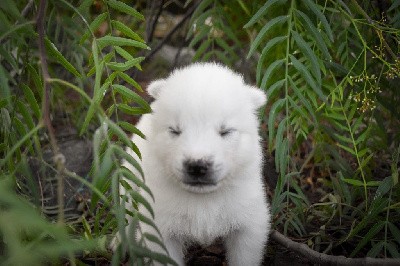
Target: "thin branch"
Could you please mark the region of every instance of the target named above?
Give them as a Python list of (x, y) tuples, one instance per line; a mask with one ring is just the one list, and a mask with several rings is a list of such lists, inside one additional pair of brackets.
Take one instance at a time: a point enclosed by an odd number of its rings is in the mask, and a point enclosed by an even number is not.
[(65, 167), (65, 157), (59, 152), (59, 148), (56, 139), (54, 129), (51, 123), (50, 114), (50, 104), (49, 100), (50, 96), (50, 85), (49, 80), (50, 78), (48, 70), (47, 58), (44, 41), (45, 35), (45, 27), (44, 23), (46, 10), (46, 0), (40, 0), (39, 9), (36, 22), (37, 24), (39, 53), (40, 63), (42, 71), (43, 81), (43, 90), (44, 88), (42, 107), (42, 119), (44, 124), (47, 129), (50, 141), (51, 148), (53, 153), (53, 160), (57, 167), (57, 185), (58, 211), (58, 223), (63, 224), (64, 222), (64, 197), (63, 192), (64, 188), (63, 181), (63, 174)]
[(158, 43), (156, 47), (152, 48), (150, 53), (146, 56), (142, 63), (144, 63), (150, 60), (162, 47), (172, 36), (184, 23), (193, 13), (197, 7), (201, 2), (202, 1), (199, 1), (189, 9), (185, 15), (178, 24), (176, 24), (174, 28), (165, 36), (163, 40)]
[[(161, 0), (161, 2), (158, 0), (153, 0), (151, 6), (151, 11), (150, 13), (148, 26), (146, 32), (146, 42), (148, 43), (152, 42), (155, 29), (159, 18), (163, 10), (163, 8), (165, 0)], [(154, 11), (153, 11), (156, 7), (156, 3), (159, 2), (158, 8), (157, 12), (155, 16), (153, 16)]]
[(377, 265), (375, 266), (386, 265), (391, 266), (400, 265), (400, 259), (389, 259), (391, 258), (380, 259), (367, 257), (363, 258), (349, 258), (342, 256), (336, 256), (320, 253), (316, 251), (311, 249), (305, 244), (296, 242), (292, 240), (278, 232), (279, 231), (274, 230), (270, 235), (273, 240), (282, 246), (296, 253), (300, 254), (314, 263), (320, 265), (352, 265), (350, 266), (359, 265)]
[[(363, 9), (357, 2), (356, 0), (351, 0), (351, 1), (353, 5), (357, 10), (374, 28), (378, 36), (381, 36), (381, 32), (375, 27), (376, 24), (373, 19), (371, 19), (368, 15)], [(395, 53), (392, 50), (389, 45), (386, 41), (382, 35), (382, 37), (381, 39), (387, 51), (393, 58), (393, 59), (397, 59), (397, 57)]]

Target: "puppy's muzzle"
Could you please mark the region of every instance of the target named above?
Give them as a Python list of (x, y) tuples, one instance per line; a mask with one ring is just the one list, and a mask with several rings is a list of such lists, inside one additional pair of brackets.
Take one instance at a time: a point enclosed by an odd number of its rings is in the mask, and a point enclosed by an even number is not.
[(212, 178), (213, 167), (213, 163), (212, 161), (200, 159), (201, 160), (188, 160), (184, 161), (183, 165), (185, 173), (185, 176), (183, 182), (186, 184), (194, 186), (215, 185), (216, 181)]

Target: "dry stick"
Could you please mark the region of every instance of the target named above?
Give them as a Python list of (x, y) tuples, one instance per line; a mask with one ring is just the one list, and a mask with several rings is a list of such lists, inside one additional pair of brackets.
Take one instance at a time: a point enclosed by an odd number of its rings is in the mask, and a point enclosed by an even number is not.
[(392, 259), (388, 258), (384, 259), (371, 258), (367, 257), (363, 258), (349, 258), (342, 256), (336, 256), (320, 253), (316, 251), (311, 249), (305, 244), (296, 242), (283, 235), (277, 231), (273, 230), (270, 236), (274, 241), (286, 248), (303, 256), (313, 262), (319, 265), (376, 265), (380, 266), (381, 265), (396, 265), (400, 265), (400, 259)]
[(50, 77), (49, 75), (44, 41), (45, 35), (45, 30), (44, 23), (46, 8), (46, 0), (40, 0), (39, 9), (36, 22), (37, 23), (38, 37), (39, 54), (41, 67), (42, 71), (44, 91), (43, 95), (42, 110), (42, 119), (47, 129), (49, 136), (51, 148), (54, 156), (53, 160), (56, 165), (57, 169), (57, 189), (58, 211), (58, 223), (63, 225), (64, 221), (64, 197), (63, 192), (64, 186), (63, 181), (63, 177), (65, 158), (59, 151), (55, 135), (54, 129), (52, 126), (50, 116), (50, 105), (49, 100), (50, 96), (50, 84), (48, 81)]

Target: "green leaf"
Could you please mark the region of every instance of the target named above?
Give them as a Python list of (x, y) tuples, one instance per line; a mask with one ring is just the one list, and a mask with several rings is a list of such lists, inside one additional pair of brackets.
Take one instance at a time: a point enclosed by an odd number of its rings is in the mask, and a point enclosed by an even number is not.
[[(140, 174), (142, 179), (144, 180), (144, 174), (140, 164), (137, 161), (132, 155), (125, 150), (120, 147), (121, 146), (116, 145), (112, 145), (112, 148), (116, 154), (118, 154), (119, 157), (124, 160), (130, 165), (134, 167)], [(125, 167), (125, 162), (124, 165)]]
[(159, 235), (161, 237), (162, 237), (160, 232), (156, 225), (153, 221), (153, 220), (147, 217), (141, 213), (140, 212), (136, 212), (136, 214), (139, 220), (144, 223), (154, 228)]
[(261, 75), (263, 64), (267, 56), (268, 54), (269, 56), (269, 50), (278, 44), (287, 39), (287, 36), (279, 36), (277, 37), (272, 38), (274, 39), (269, 40), (263, 49), (259, 60), (258, 61), (257, 65), (256, 80), (257, 84), (260, 84), (261, 76)]
[[(324, 116), (328, 118), (330, 118), (336, 120), (346, 121), (346, 117), (341, 113), (334, 112), (336, 111), (332, 109), (330, 111), (332, 112), (328, 113), (325, 113)], [(347, 127), (346, 128), (347, 130)]]
[(283, 80), (280, 80), (271, 85), (267, 90), (267, 99), (271, 99), (274, 94), (285, 84), (286, 80), (285, 79), (281, 79)]
[(291, 55), (289, 55), (290, 58), (293, 65), (300, 73), (307, 83), (314, 91), (319, 97), (323, 102), (326, 102), (326, 97), (323, 93), (320, 86), (316, 84), (316, 83), (307, 69), (302, 63), (293, 56)]
[(373, 243), (372, 248), (368, 251), (367, 256), (368, 257), (375, 258), (382, 250), (385, 245), (385, 242), (383, 241), (381, 241), (377, 243)]
[(272, 76), (275, 71), (281, 66), (282, 66), (285, 61), (284, 59), (274, 61), (272, 64), (269, 65), (264, 74), (263, 77), (260, 87), (265, 89), (268, 82), (268, 81)]
[[(226, 53), (216, 50), (214, 52), (215, 56), (218, 58), (218, 62), (219, 61), (226, 65), (230, 65), (231, 64), (230, 61), (231, 63), (230, 59), (232, 58), (227, 59), (229, 58), (224, 54)], [(206, 61), (205, 59), (204, 61)]]
[(385, 224), (385, 221), (377, 221), (379, 222), (375, 223), (365, 236), (363, 236), (363, 237), (351, 254), (350, 256), (352, 257), (356, 255), (359, 250), (363, 247), (369, 242), (370, 242), (373, 237), (382, 230)]
[(255, 51), (260, 44), (262, 40), (266, 38), (266, 35), (267, 33), (273, 26), (281, 24), (287, 21), (288, 20), (288, 16), (286, 15), (282, 16), (279, 16), (274, 18), (269, 21), (264, 26), (260, 31), (255, 39), (251, 45), (250, 50), (247, 56), (247, 58), (251, 58), (250, 57)]
[(122, 48), (118, 46), (114, 46), (115, 51), (122, 57), (126, 60), (133, 60), (134, 58), (131, 54)]
[(222, 48), (222, 50), (230, 54), (229, 55), (229, 56), (235, 58), (237, 57), (237, 55), (234, 51), (232, 47), (232, 46), (229, 45), (225, 40), (221, 38), (217, 38), (216, 40), (215, 38), (216, 43)]
[(6, 74), (8, 72), (2, 67), (4, 66), (0, 65), (0, 97), (5, 99), (9, 99), (11, 94), (10, 93), (11, 91), (8, 82), (9, 80)]
[(399, 259), (400, 258), (400, 254), (398, 249), (396, 245), (392, 242), (387, 242), (386, 245), (386, 247), (392, 257), (395, 258)]
[(295, 31), (291, 31), (294, 40), (304, 55), (306, 55), (307, 59), (310, 61), (311, 65), (311, 71), (313, 75), (317, 82), (318, 86), (321, 86), (321, 74), (319, 64), (317, 57), (303, 38)]
[(331, 56), (328, 49), (326, 44), (324, 38), (322, 38), (320, 31), (315, 27), (311, 21), (308, 16), (301, 11), (299, 10), (295, 10), (295, 12), (299, 15), (301, 19), (304, 23), (305, 29), (306, 27), (307, 33), (311, 34), (315, 40), (314, 43), (319, 49), (323, 54), (327, 60), (331, 60)]
[[(27, 67), (28, 72), (30, 75), (30, 81), (34, 80), (32, 81), (34, 82), (36, 89), (36, 91), (41, 92), (43, 91), (43, 84), (41, 79), (37, 72), (37, 70), (30, 64), (28, 64)], [(40, 98), (42, 98), (42, 95), (40, 95)], [(0, 81), (2, 80), (1, 78)], [(0, 69), (1, 71), (1, 67)]]
[(128, 27), (124, 24), (119, 21), (113, 20), (112, 19), (111, 23), (114, 28), (124, 34), (125, 36), (137, 41), (144, 43), (146, 42), (141, 38), (141, 37)]
[(31, 89), (25, 84), (21, 84), (21, 87), (23, 91), (25, 98), (28, 102), (33, 113), (37, 119), (40, 119), (41, 117), (41, 112), (38, 104)]
[(106, 134), (105, 131), (106, 129), (103, 124), (98, 128), (97, 128), (93, 136), (93, 159), (94, 175), (97, 175), (100, 164), (100, 159), (101, 145)]
[(363, 187), (364, 185), (364, 183), (362, 181), (354, 179), (342, 178), (340, 179), (345, 182), (354, 186)]
[[(299, 125), (299, 123), (297, 122), (301, 122), (301, 118), (303, 118), (308, 120), (311, 122), (312, 122), (309, 117), (309, 116), (305, 111), (305, 109), (298, 106), (297, 102), (294, 101), (292, 97), (288, 96), (287, 98), (289, 102), (291, 107), (294, 108), (293, 112), (297, 112), (299, 114), (295, 114), (299, 117), (299, 119), (293, 120), (291, 121), (291, 125)], [(296, 127), (294, 129), (296, 132)], [(301, 129), (297, 130), (300, 131), (301, 131)]]
[(136, 191), (132, 190), (128, 192), (130, 193), (129, 194), (135, 202), (142, 204), (148, 211), (154, 220), (154, 212), (149, 202), (139, 193)]
[(17, 20), (21, 18), (21, 15), (19, 9), (17, 5), (17, 2), (10, 0), (3, 0), (0, 4), (0, 9), (5, 11), (5, 14), (15, 20)]
[(387, 194), (389, 191), (393, 186), (393, 184), (391, 176), (388, 176), (381, 181), (379, 186), (375, 193), (374, 199), (380, 198)]
[(333, 35), (330, 25), (325, 16), (319, 9), (319, 6), (310, 0), (304, 0), (304, 2), (319, 19), (324, 27), (327, 34), (331, 42), (333, 42)]
[(123, 72), (117, 72), (118, 76), (120, 77), (128, 83), (130, 84), (138, 90), (138, 91), (143, 92), (143, 90), (139, 84), (133, 79), (130, 76)]
[(109, 119), (106, 119), (105, 121), (109, 127), (109, 130), (115, 135), (119, 138), (119, 140), (123, 142), (124, 144), (125, 145), (130, 148), (133, 149), (133, 143), (131, 140), (121, 128)]
[(366, 184), (367, 187), (378, 187), (380, 185), (381, 181), (368, 181)]
[(285, 175), (287, 166), (288, 158), (288, 140), (286, 137), (278, 147), (277, 145), (276, 151), (278, 155), (277, 159), (278, 164), (276, 169), (279, 169), (279, 174), (281, 175)]
[[(149, 113), (149, 111), (141, 107), (132, 107), (126, 104), (122, 103), (116, 105), (117, 108), (126, 114), (131, 115), (140, 115), (144, 114)], [(115, 106), (114, 104), (113, 106)]]
[(148, 240), (152, 242), (157, 244), (166, 251), (167, 251), (166, 246), (164, 244), (160, 239), (160, 238), (152, 234), (145, 232), (144, 234), (143, 232), (143, 237), (144, 237)]
[(35, 124), (30, 113), (27, 108), (25, 104), (19, 100), (16, 101), (17, 110), (19, 110), (19, 113), (23, 116), (25, 124), (27, 125), (29, 129), (33, 129), (35, 126)]
[(276, 118), (278, 114), (284, 106), (286, 101), (284, 100), (286, 99), (279, 99), (273, 104), (270, 110), (268, 120), (269, 140), (269, 144), (270, 150), (272, 150), (273, 144), (274, 135)]
[[(110, 84), (108, 81), (99, 88), (97, 90), (95, 85), (94, 92), (94, 98), (90, 105), (86, 115), (80, 131), (80, 135), (82, 135), (86, 130), (88, 126), (94, 115), (100, 106), (100, 104), (104, 96), (107, 89), (110, 85)], [(101, 64), (101, 69), (103, 65), (104, 64)]]
[(133, 125), (127, 122), (123, 121), (119, 121), (117, 124), (122, 128), (125, 130), (130, 132), (141, 137), (143, 139), (145, 139), (145, 135), (137, 128)]
[(393, 2), (389, 9), (386, 11), (389, 12), (391, 11), (394, 10), (400, 6), (400, 1), (396, 0), (398, 1), (395, 0), (393, 1), (391, 2)]
[(81, 43), (79, 44), (83, 44), (83, 43), (94, 31), (98, 29), (103, 22), (107, 19), (108, 13), (106, 12), (97, 16), (89, 26), (89, 29), (86, 30), (79, 42)]
[(149, 50), (150, 48), (145, 44), (141, 42), (134, 40), (129, 39), (127, 38), (111, 36), (112, 35), (107, 35), (96, 40), (98, 44), (100, 49), (102, 49), (107, 46), (130, 46)]
[(391, 222), (388, 221), (388, 227), (389, 229), (392, 234), (392, 235), (397, 243), (400, 244), (400, 231), (397, 227), (396, 225)]
[[(3, 60), (4, 60), (10, 64), (13, 68), (13, 69), (17, 70), (18, 68), (17, 62), (16, 61), (12, 53), (11, 53), (4, 48), (4, 46), (0, 46), (0, 54), (3, 58)], [(3, 37), (0, 37), (0, 42), (2, 38)]]
[[(136, 176), (136, 175), (126, 168), (121, 168), (121, 172), (124, 176), (126, 178), (131, 181), (138, 187), (142, 189), (148, 193), (154, 201), (154, 197), (153, 194), (148, 186), (137, 177)], [(137, 188), (131, 188), (135, 190)], [(122, 181), (121, 179), (120, 182)]]
[(15, 152), (17, 152), (21, 146), (33, 136), (42, 126), (40, 123), (39, 125), (38, 125), (26, 134), (20, 139), (18, 141), (7, 153), (5, 157), (2, 159), (0, 159), (0, 168), (1, 168), (8, 162)]
[(138, 68), (140, 71), (140, 65), (139, 65), (144, 59), (144, 57), (139, 57), (127, 61), (123, 63), (117, 63), (115, 62), (107, 63), (107, 66), (111, 69), (117, 71), (123, 72), (130, 69), (134, 66)]
[(278, 126), (276, 137), (276, 141), (275, 142), (277, 146), (277, 149), (279, 149), (281, 143), (283, 142), (285, 131), (287, 129), (286, 124), (287, 126), (287, 117), (286, 117), (281, 121), (280, 122)]
[(144, 16), (137, 11), (132, 7), (120, 1), (112, 0), (108, 0), (107, 3), (110, 7), (116, 10), (121, 12), (132, 16), (135, 17), (140, 20), (144, 20)]
[(54, 44), (46, 37), (45, 40), (45, 44), (46, 48), (51, 56), (51, 57), (56, 59), (64, 68), (77, 77), (81, 77), (80, 73), (79, 73), (73, 65), (62, 55)]
[[(207, 26), (209, 25), (204, 25), (191, 41), (188, 46), (189, 48), (193, 48), (196, 44), (210, 33), (211, 27)], [(213, 40), (211, 39), (209, 39), (205, 42)]]
[(212, 39), (208, 39), (204, 41), (199, 47), (193, 57), (193, 61), (194, 61), (198, 60), (211, 45), (213, 41)]
[(368, 136), (369, 139), (370, 128), (368, 128), (355, 140), (355, 144), (358, 146), (361, 143), (365, 141)]
[(244, 28), (247, 28), (251, 26), (262, 18), (265, 13), (269, 11), (267, 10), (273, 5), (278, 2), (286, 2), (286, 0), (285, 1), (277, 0), (268, 0), (270, 1), (266, 1), (265, 3), (256, 13), (250, 20), (249, 22), (244, 25)]
[(85, 218), (86, 217), (82, 216), (82, 224), (84, 229), (85, 235), (87, 238), (92, 239), (93, 239), (93, 234), (92, 236), (91, 228), (89, 224)]
[[(204, 13), (208, 11), (206, 10), (205, 10), (212, 2), (213, 4), (213, 0), (204, 0), (200, 2), (200, 3), (197, 7), (195, 11), (194, 11), (190, 20), (189, 25), (194, 25), (194, 21), (198, 19), (199, 15)], [(188, 39), (190, 37), (190, 33), (194, 31), (189, 31)], [(194, 28), (193, 30), (195, 30)]]
[(343, 135), (333, 132), (333, 136), (338, 140), (344, 143), (353, 144), (353, 140)]
[(296, 95), (304, 106), (305, 106), (308, 111), (308, 112), (312, 117), (314, 121), (314, 123), (317, 123), (317, 119), (314, 110), (309, 102), (304, 96), (302, 92), (300, 90), (296, 85), (290, 76), (289, 75), (288, 79), (291, 86)]
[(142, 108), (148, 112), (151, 112), (151, 108), (148, 103), (144, 100), (137, 94), (125, 86), (117, 84), (114, 84), (113, 86), (114, 90), (122, 95), (128, 99), (134, 101), (134, 102), (139, 104)]
[(355, 156), (357, 156), (356, 152), (351, 148), (338, 143), (337, 145), (341, 148)]

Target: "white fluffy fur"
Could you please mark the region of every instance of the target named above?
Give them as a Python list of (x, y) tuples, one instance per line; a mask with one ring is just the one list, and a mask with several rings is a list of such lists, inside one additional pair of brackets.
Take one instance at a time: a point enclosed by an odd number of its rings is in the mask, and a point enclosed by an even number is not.
[[(270, 216), (261, 176), (262, 153), (258, 133), (258, 125), (256, 110), (266, 102), (265, 94), (261, 90), (244, 84), (242, 77), (227, 68), (217, 64), (206, 63), (192, 65), (183, 69), (175, 70), (168, 78), (152, 82), (147, 90), (155, 99), (152, 105), (153, 113), (143, 116), (137, 126), (146, 136), (146, 141), (134, 135), (133, 140), (142, 152), (142, 166), (145, 176), (145, 181), (154, 194), (155, 200), (153, 207), (155, 214), (155, 221), (162, 235), (169, 253), (174, 260), (183, 266), (185, 249), (188, 244), (196, 242), (202, 245), (209, 245), (218, 237), (225, 239), (229, 266), (250, 265), (260, 265), (270, 228)], [(183, 160), (188, 159), (201, 159), (206, 158), (213, 161), (213, 177), (217, 182), (216, 186), (194, 187), (183, 184)], [(220, 133), (221, 127), (233, 129), (227, 136), (221, 137)], [(181, 135), (171, 135), (171, 127), (181, 129)], [(141, 229), (154, 233), (152, 228), (143, 224)], [(152, 248), (162, 252), (158, 245), (149, 243)], [(126, 166), (137, 173), (131, 165)], [(141, 207), (141, 211), (146, 213), (146, 209)], [(151, 201), (147, 194), (143, 193)]]

